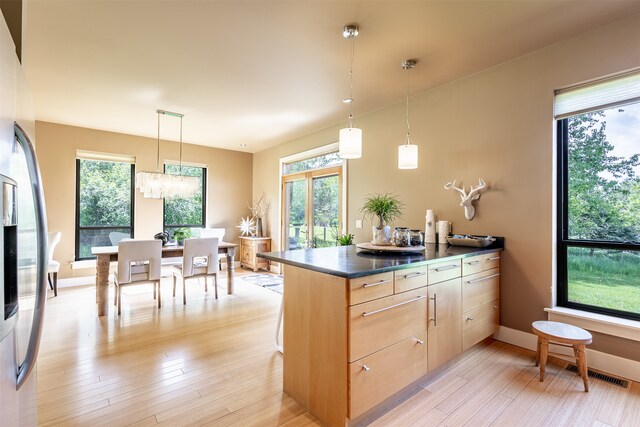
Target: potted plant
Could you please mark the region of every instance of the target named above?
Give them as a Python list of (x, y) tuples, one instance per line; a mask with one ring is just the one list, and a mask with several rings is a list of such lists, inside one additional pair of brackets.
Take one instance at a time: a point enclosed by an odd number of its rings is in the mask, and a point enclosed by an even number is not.
[(353, 244), (353, 240), (354, 236), (353, 234), (344, 234), (346, 235), (341, 235), (337, 237), (338, 246), (348, 246)]
[(391, 245), (391, 230), (389, 224), (393, 220), (402, 216), (402, 209), (404, 205), (395, 195), (387, 193), (383, 194), (376, 193), (376, 194), (366, 196), (364, 204), (360, 211), (372, 221), (376, 220), (377, 224), (372, 226), (373, 237), (372, 242), (375, 245)]
[(187, 228), (185, 228), (175, 229), (172, 236), (176, 243), (181, 246), (184, 244), (184, 240), (187, 238), (191, 237), (191, 230)]

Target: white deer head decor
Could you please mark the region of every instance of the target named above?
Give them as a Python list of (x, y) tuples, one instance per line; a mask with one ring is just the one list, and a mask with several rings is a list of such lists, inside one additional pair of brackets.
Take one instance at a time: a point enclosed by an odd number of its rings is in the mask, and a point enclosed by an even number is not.
[(465, 210), (465, 216), (467, 220), (472, 220), (475, 214), (475, 208), (472, 203), (472, 202), (480, 198), (480, 191), (486, 187), (486, 183), (481, 179), (479, 179), (479, 184), (475, 188), (472, 184), (468, 194), (463, 188), (455, 187), (456, 179), (452, 182), (445, 184), (444, 188), (448, 190), (449, 189), (453, 189), (459, 192), (461, 197), (462, 203), (461, 201), (460, 206), (463, 206)]

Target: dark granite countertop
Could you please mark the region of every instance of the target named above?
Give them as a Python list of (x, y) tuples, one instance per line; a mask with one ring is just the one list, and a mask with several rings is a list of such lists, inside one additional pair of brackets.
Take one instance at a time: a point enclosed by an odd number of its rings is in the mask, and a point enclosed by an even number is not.
[(448, 259), (458, 259), (498, 250), (504, 250), (504, 238), (499, 237), (492, 245), (482, 248), (429, 244), (424, 251), (405, 254), (374, 254), (363, 252), (358, 252), (355, 245), (324, 248), (307, 249), (260, 253), (256, 256), (278, 262), (345, 278), (354, 278), (433, 263)]

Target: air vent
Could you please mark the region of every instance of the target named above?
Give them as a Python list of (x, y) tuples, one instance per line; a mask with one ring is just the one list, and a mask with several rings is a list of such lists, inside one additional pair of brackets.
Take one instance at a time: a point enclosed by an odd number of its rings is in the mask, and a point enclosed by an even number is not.
[[(588, 372), (588, 376), (592, 378), (601, 380), (620, 387), (624, 388), (628, 388), (629, 382), (625, 380), (607, 375), (599, 372), (593, 371), (589, 369)], [(573, 372), (578, 372), (577, 366), (573, 364), (569, 364), (567, 367), (567, 370)]]

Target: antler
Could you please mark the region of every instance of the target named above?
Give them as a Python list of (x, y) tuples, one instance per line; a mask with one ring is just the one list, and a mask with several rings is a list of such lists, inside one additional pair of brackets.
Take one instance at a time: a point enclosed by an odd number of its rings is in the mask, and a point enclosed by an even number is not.
[(453, 179), (455, 180), (444, 185), (445, 190), (446, 189), (453, 189), (459, 192), (460, 192), (461, 196), (463, 200), (467, 198), (467, 194), (464, 188), (460, 188), (455, 186), (457, 179)]
[[(479, 179), (479, 184), (474, 189), (473, 184), (471, 187), (468, 196), (470, 198), (478, 193), (483, 189), (486, 187), (486, 183), (480, 178)], [(480, 196), (479, 195), (475, 197), (473, 198), (475, 199)]]

